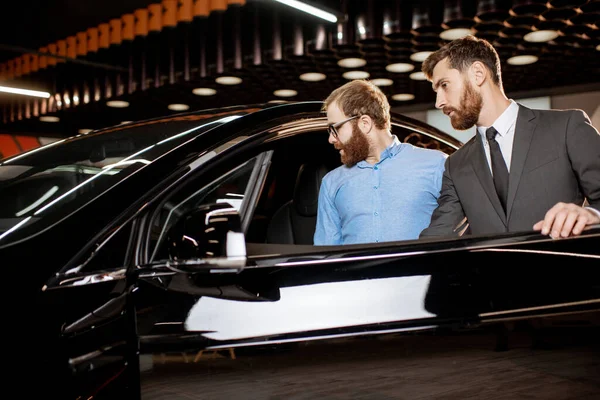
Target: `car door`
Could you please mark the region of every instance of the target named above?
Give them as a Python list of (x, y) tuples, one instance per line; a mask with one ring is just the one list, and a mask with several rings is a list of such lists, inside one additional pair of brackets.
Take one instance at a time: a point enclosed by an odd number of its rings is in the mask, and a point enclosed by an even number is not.
[(43, 349), (37, 357), (45, 372), (40, 375), (41, 384), (34, 389), (41, 389), (45, 395), (55, 394), (63, 398), (113, 398), (124, 395), (130, 398), (139, 398), (138, 361), (138, 344), (135, 322), (135, 309), (132, 299), (132, 293), (135, 289), (135, 280), (128, 272), (128, 262), (131, 258), (131, 240), (137, 227), (134, 220), (122, 224), (99, 238), (93, 249), (75, 263), (73, 267), (60, 271), (47, 282), (40, 293), (40, 330), (45, 332), (39, 336), (46, 339), (37, 345)]

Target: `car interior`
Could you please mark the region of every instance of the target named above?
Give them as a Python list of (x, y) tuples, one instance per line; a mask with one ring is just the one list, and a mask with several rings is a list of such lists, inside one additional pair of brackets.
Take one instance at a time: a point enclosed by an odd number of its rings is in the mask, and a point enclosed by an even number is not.
[[(273, 138), (254, 148), (242, 158), (242, 162), (234, 165), (229, 162), (218, 163), (202, 179), (202, 185), (192, 184), (166, 201), (153, 221), (151, 239), (151, 243), (164, 243), (154, 250), (154, 256), (161, 258), (165, 255), (164, 242), (164, 234), (183, 213), (202, 204), (225, 202), (229, 203), (240, 212), (244, 212), (247, 203), (252, 173), (256, 166), (259, 155), (269, 153), (267, 173), (262, 182), (257, 201), (245, 233), (246, 244), (262, 252), (267, 248), (275, 251), (272, 246), (277, 246), (277, 252), (298, 251), (305, 246), (312, 246), (317, 217), (319, 191), (322, 179), (328, 172), (341, 165), (340, 154), (328, 141), (327, 130), (313, 131)], [(439, 142), (409, 129), (393, 126), (392, 131), (402, 142), (406, 142), (422, 147), (435, 148), (450, 153), (452, 150)], [(213, 180), (207, 184), (206, 177)]]

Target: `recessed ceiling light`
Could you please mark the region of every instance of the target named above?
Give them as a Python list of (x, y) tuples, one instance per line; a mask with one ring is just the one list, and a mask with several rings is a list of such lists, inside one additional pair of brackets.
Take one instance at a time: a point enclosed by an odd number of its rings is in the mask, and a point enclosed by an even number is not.
[(387, 71), (395, 73), (400, 73), (409, 72), (413, 70), (415, 68), (413, 64), (407, 63), (394, 63), (386, 65), (386, 69)]
[(456, 28), (452, 29), (449, 29), (442, 32), (441, 32), (439, 36), (444, 40), (449, 40), (449, 41), (462, 38), (473, 33), (472, 29), (466, 28)]
[(416, 62), (423, 62), (429, 55), (433, 53), (432, 51), (421, 51), (419, 52), (418, 52), (411, 54), (410, 59)]
[(364, 71), (360, 71), (356, 70), (358, 71), (349, 71), (345, 72), (342, 76), (346, 79), (350, 80), (361, 79), (367, 79), (370, 75), (368, 72)]
[(426, 80), (426, 76), (425, 75), (422, 71), (419, 71), (417, 72), (412, 73), (408, 76), (413, 80)]
[(340, 67), (347, 68), (359, 68), (367, 64), (367, 60), (360, 58), (343, 58), (345, 59), (340, 59), (337, 63)]
[(511, 65), (526, 65), (534, 63), (538, 61), (538, 57), (533, 55), (518, 55), (520, 56), (515, 56), (508, 59), (507, 63)]
[(55, 116), (40, 116), (39, 119), (40, 121), (45, 122), (59, 122), (60, 120), (60, 118)]
[(326, 79), (326, 75), (322, 73), (316, 72), (309, 72), (301, 74), (299, 78), (304, 81), (313, 82), (321, 81)]
[(393, 84), (393, 80), (388, 78), (374, 78), (376, 79), (371, 79), (370, 82), (377, 86), (389, 86)]
[(174, 111), (184, 111), (189, 109), (189, 105), (185, 104), (180, 104), (174, 103), (176, 104), (170, 104), (168, 105), (168, 109)]
[(107, 101), (106, 105), (110, 107), (117, 108), (125, 108), (129, 106), (129, 102), (121, 100), (109, 100), (111, 101)]
[(272, 93), (276, 96), (281, 97), (292, 97), (297, 95), (299, 93), (295, 90), (289, 89), (278, 89), (280, 90), (276, 90)]
[(88, 129), (87, 128), (83, 129), (79, 129), (78, 132), (80, 134), (86, 134), (92, 131), (92, 129)]
[(219, 84), (226, 85), (236, 85), (241, 83), (242, 79), (238, 77), (232, 76), (222, 76), (215, 79), (215, 82)]
[(559, 33), (554, 30), (540, 30), (534, 31), (526, 34), (523, 38), (525, 41), (538, 43), (539, 42), (547, 42), (552, 40), (558, 37)]
[(414, 99), (416, 97), (412, 94), (408, 93), (404, 93), (400, 94), (396, 94), (392, 95), (392, 99), (398, 101), (409, 101)]
[(192, 90), (192, 93), (199, 96), (211, 96), (216, 94), (218, 92), (214, 89), (210, 88), (196, 88)]

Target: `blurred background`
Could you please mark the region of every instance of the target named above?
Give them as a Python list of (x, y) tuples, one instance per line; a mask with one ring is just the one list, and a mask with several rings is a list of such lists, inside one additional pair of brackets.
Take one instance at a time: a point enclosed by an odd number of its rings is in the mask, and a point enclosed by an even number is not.
[(370, 79), (387, 94), (393, 110), (427, 122), (467, 141), (474, 131), (454, 132), (447, 118), (434, 108), (434, 92), (420, 71), (423, 59), (448, 41), (469, 33), (488, 40), (495, 46), (502, 60), (504, 88), (508, 96), (534, 108), (580, 108), (587, 112), (596, 127), (600, 125), (600, 0), (323, 0), (319, 1), (249, 0), (113, 0), (93, 1), (65, 0), (13, 2), (0, 16), (0, 159), (41, 145), (99, 128), (186, 111), (245, 104), (284, 101), (322, 100), (334, 89), (351, 79)]

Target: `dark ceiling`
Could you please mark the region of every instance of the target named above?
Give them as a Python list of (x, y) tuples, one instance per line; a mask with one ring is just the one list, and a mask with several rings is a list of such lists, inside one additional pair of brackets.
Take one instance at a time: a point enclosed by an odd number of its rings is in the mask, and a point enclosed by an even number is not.
[[(503, 62), (504, 86), (508, 94), (532, 92), (549, 94), (560, 88), (595, 88), (600, 81), (600, 0), (419, 0), (329, 0), (306, 2), (336, 13), (338, 23), (331, 23), (291, 8), (273, 0), (166, 0), (162, 2), (144, 0), (102, 1), (61, 0), (17, 2), (0, 19), (0, 63), (1, 85), (47, 91), (53, 95), (50, 100), (0, 93), (0, 131), (37, 135), (69, 136), (84, 128), (93, 129), (128, 121), (174, 113), (166, 107), (173, 103), (188, 104), (191, 110), (278, 100), (323, 100), (334, 88), (348, 81), (341, 74), (354, 69), (369, 72), (369, 79), (386, 78), (393, 80), (390, 86), (381, 86), (394, 107), (433, 107), (434, 98), (430, 83), (409, 77), (420, 69), (420, 62), (408, 59), (415, 52), (435, 50), (446, 41), (439, 34), (450, 28), (468, 28), (476, 35), (487, 39), (495, 45)], [(118, 26), (122, 33), (107, 31), (112, 43), (95, 51), (79, 48), (81, 39), (89, 46), (88, 29), (105, 25)], [(56, 52), (67, 60), (42, 68), (40, 51), (50, 44), (58, 44)], [(528, 42), (523, 39), (527, 33), (552, 29), (559, 35), (549, 42)], [(346, 57), (364, 58), (367, 65), (355, 68), (343, 68), (336, 62)], [(506, 61), (514, 55), (534, 55), (538, 61), (528, 65), (511, 65)], [(215, 77), (232, 74), (243, 79), (240, 85), (215, 84)], [(321, 72), (327, 79), (317, 82), (305, 82), (298, 77), (305, 72)], [(385, 67), (392, 63), (411, 63), (413, 71), (389, 72)], [(106, 102), (113, 99), (127, 100), (129, 108), (107, 108)], [(213, 96), (196, 96), (191, 90), (199, 87), (217, 90)], [(293, 89), (298, 93), (292, 97), (277, 97), (272, 93), (278, 89)], [(149, 12), (150, 22), (148, 34), (139, 25), (144, 10)], [(59, 123), (40, 122), (40, 116), (58, 116)], [(125, 33), (128, 20), (136, 30), (130, 37)], [(409, 95), (409, 100), (394, 100), (396, 94)], [(66, 53), (61, 53), (61, 43), (67, 46)]]

